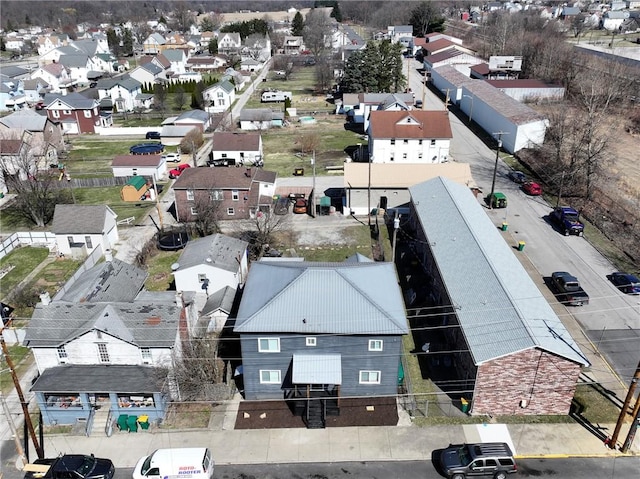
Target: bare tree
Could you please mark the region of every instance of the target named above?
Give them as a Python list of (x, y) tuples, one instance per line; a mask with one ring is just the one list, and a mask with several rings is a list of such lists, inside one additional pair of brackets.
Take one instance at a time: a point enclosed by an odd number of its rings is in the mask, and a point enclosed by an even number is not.
[(189, 8), (188, 2), (178, 2), (175, 6), (173, 19), (172, 26), (178, 30), (182, 32), (186, 32), (189, 28), (189, 27), (195, 23), (195, 14)]
[(312, 9), (307, 15), (305, 19), (305, 25), (303, 33), (304, 44), (311, 52), (316, 57), (321, 56), (327, 48), (327, 42), (331, 35), (331, 18), (325, 13), (323, 9)]
[(320, 143), (320, 138), (319, 134), (315, 131), (304, 131), (298, 138), (296, 142), (299, 146), (302, 154), (309, 153), (317, 149)]
[(154, 86), (154, 104), (156, 108), (164, 113), (166, 106), (168, 95), (165, 85), (161, 83), (156, 83)]
[(11, 158), (3, 158), (0, 164), (0, 171), (8, 191), (17, 195), (11, 209), (19, 216), (33, 223), (39, 227), (44, 227), (52, 219), (56, 204), (71, 203), (71, 196), (65, 188), (58, 188), (57, 182), (60, 181), (61, 171), (48, 169), (46, 165), (39, 165), (37, 160), (33, 155), (31, 146), (25, 139), (21, 140), (13, 140), (20, 142), (20, 148), (17, 154)]
[(283, 230), (289, 228), (289, 215), (276, 215), (272, 210), (267, 211), (257, 211), (253, 224), (255, 229), (252, 234), (252, 246), (256, 257), (261, 256), (269, 247), (273, 242), (275, 233)]
[(187, 95), (182, 87), (177, 87), (174, 96), (174, 103), (176, 108), (181, 111), (188, 102), (189, 99)]
[(220, 228), (219, 224), (221, 213), (221, 202), (215, 198), (215, 192), (212, 188), (211, 192), (195, 191), (195, 200), (192, 206), (196, 218), (193, 223), (198, 234), (202, 237), (220, 232)]
[(172, 376), (177, 384), (180, 395), (180, 400), (185, 401), (224, 399), (229, 394), (222, 394), (218, 397), (211, 397), (211, 385), (219, 385), (224, 383), (225, 375), (225, 363), (218, 355), (219, 343), (218, 335), (208, 334), (204, 337), (184, 339), (181, 344), (180, 354), (173, 354)]

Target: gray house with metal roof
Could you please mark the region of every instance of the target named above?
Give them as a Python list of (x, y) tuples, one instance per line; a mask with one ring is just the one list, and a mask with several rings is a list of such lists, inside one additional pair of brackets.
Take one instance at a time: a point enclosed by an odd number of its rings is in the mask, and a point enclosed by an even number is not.
[(285, 399), (294, 403), (296, 412), (304, 417), (308, 425), (318, 422), (323, 427), (326, 415), (339, 410), (339, 397), (386, 396), (397, 394), (402, 350), (402, 337), (409, 332), (404, 306), (394, 265), (390, 263), (378, 263), (359, 256), (343, 263), (279, 262), (257, 262), (252, 265), (239, 307), (234, 330), (240, 336), (244, 391), (245, 399)]
[[(453, 364), (443, 383), (455, 383), (459, 394), (472, 401), (471, 414), (511, 415), (568, 414), (581, 368), (590, 365), (570, 334), (489, 218), (468, 187), (441, 177), (410, 187), (411, 198), (410, 227), (412, 240), (407, 244), (424, 270), (423, 291), (425, 312), (413, 325), (417, 344), (426, 344), (422, 349), (434, 360), (445, 357)], [(427, 314), (435, 310), (441, 314)]]

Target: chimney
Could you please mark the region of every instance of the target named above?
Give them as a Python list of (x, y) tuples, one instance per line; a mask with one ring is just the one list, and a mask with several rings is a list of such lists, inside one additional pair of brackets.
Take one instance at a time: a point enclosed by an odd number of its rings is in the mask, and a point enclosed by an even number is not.
[(113, 259), (113, 255), (111, 250), (109, 249), (107, 249), (104, 255), (106, 263), (107, 262), (111, 262)]
[(51, 302), (50, 294), (48, 292), (44, 292), (39, 295), (42, 305), (46, 306), (50, 304)]
[(245, 176), (247, 177), (251, 177), (251, 168), (246, 168), (245, 172)]

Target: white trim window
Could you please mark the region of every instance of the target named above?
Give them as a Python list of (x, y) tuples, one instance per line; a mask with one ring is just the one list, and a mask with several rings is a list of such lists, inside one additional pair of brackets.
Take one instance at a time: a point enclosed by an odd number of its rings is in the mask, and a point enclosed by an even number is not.
[(190, 210), (191, 215), (193, 216), (197, 216), (198, 214), (198, 208), (196, 207), (191, 207)]
[(99, 343), (97, 344), (99, 357), (99, 362), (104, 364), (106, 363), (110, 363), (110, 358), (106, 343)]
[(306, 341), (305, 342), (306, 346), (310, 347), (314, 347), (317, 346), (317, 338), (315, 337), (306, 337)]
[(239, 191), (237, 190), (232, 190), (232, 200), (234, 201), (238, 201), (239, 199)]
[(280, 338), (258, 338), (258, 352), (275, 353), (280, 352)]
[(260, 370), (260, 384), (281, 384), (281, 370)]
[(140, 350), (143, 363), (146, 364), (150, 364), (152, 361), (152, 356), (151, 351), (149, 347), (142, 347)]
[(57, 347), (57, 351), (58, 359), (60, 363), (66, 363), (68, 359), (68, 353), (67, 353), (65, 345), (60, 345), (62, 346)]
[(195, 191), (192, 189), (187, 189), (186, 192), (186, 197), (187, 201), (194, 201), (195, 199)]
[(383, 351), (383, 340), (369, 340), (368, 343), (368, 350), (371, 351)]
[(359, 372), (359, 384), (380, 384), (380, 379), (381, 371), (375, 371), (363, 370)]
[(232, 216), (235, 215), (235, 211), (233, 207), (229, 207), (228, 209), (227, 207), (227, 214), (228, 216)]

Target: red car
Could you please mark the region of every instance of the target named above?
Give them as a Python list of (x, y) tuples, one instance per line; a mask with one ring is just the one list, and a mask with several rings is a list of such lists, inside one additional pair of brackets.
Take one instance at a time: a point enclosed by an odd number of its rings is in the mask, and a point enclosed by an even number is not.
[(190, 168), (190, 164), (179, 164), (175, 169), (171, 169), (169, 172), (169, 178), (172, 179), (178, 178), (183, 171), (188, 168)]
[(529, 195), (536, 196), (542, 195), (542, 189), (541, 187), (538, 183), (530, 181), (529, 182), (525, 182), (522, 187), (522, 189), (525, 193)]

